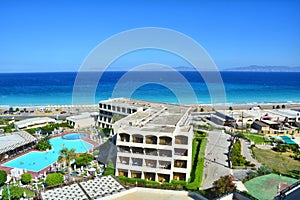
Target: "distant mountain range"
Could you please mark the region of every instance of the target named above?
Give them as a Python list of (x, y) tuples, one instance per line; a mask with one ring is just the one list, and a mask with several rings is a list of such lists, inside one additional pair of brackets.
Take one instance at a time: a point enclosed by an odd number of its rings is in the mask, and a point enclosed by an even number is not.
[(250, 65), (252, 66), (242, 67), (238, 67), (225, 69), (224, 71), (236, 71), (258, 72), (300, 72), (300, 66), (295, 67), (283, 66), (264, 66)]
[[(224, 69), (220, 69), (220, 71), (230, 71), (247, 72), (300, 72), (300, 66), (295, 67), (283, 66), (264, 66), (250, 65), (252, 66), (241, 67), (237, 67)], [(175, 67), (176, 70), (181, 71), (195, 71), (195, 69), (191, 67), (179, 66), (180, 67)]]

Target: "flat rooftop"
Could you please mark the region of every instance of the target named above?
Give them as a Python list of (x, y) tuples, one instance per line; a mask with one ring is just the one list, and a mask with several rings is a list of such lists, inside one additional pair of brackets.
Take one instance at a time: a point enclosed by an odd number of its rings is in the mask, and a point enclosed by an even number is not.
[(74, 121), (88, 118), (91, 118), (91, 115), (95, 113), (83, 113), (80, 115), (78, 115), (67, 117), (67, 120), (76, 120)]
[(55, 120), (51, 118), (47, 117), (34, 117), (36, 118), (31, 118), (16, 122), (15, 121), (15, 125), (22, 128), (23, 127), (24, 127), (35, 124), (40, 124), (44, 123), (55, 122)]
[(108, 100), (104, 102), (113, 101), (116, 105), (120, 101), (123, 103), (127, 103), (135, 105), (139, 105), (143, 107), (143, 111), (139, 111), (128, 116), (123, 118), (117, 122), (122, 128), (127, 127), (127, 128), (134, 127), (139, 127), (141, 131), (164, 132), (173, 132), (185, 113), (189, 110), (189, 107), (185, 106), (169, 104), (151, 102), (122, 98), (118, 99)]

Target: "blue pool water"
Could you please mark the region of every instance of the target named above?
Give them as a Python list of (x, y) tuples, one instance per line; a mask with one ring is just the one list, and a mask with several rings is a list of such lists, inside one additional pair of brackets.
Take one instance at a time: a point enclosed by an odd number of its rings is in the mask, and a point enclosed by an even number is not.
[[(15, 168), (20, 168), (25, 169), (36, 172), (40, 171), (45, 168), (54, 163), (57, 161), (59, 155), (59, 151), (63, 148), (67, 148), (69, 149), (73, 148), (75, 149), (77, 153), (83, 153), (92, 148), (93, 146), (91, 144), (80, 139), (77, 139), (67, 140), (60, 137), (56, 138), (50, 139), (50, 142), (53, 148), (53, 149), (47, 152), (31, 152), (24, 155), (20, 157), (3, 164), (3, 166), (5, 166)], [(75, 134), (70, 135), (74, 135), (70, 137), (75, 137)]]
[(65, 135), (64, 134), (63, 139), (68, 140), (74, 140), (79, 139), (85, 137), (85, 134), (81, 134), (75, 133), (77, 134), (71, 134)]
[(296, 143), (288, 136), (281, 136), (281, 137), (285, 142), (287, 144), (298, 144)]

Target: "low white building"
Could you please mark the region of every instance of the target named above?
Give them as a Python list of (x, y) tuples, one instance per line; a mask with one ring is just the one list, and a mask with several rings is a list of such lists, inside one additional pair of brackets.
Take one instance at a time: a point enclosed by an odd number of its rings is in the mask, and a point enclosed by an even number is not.
[(37, 117), (35, 118), (31, 118), (19, 121), (14, 123), (15, 128), (16, 130), (20, 130), (24, 129), (33, 128), (42, 127), (48, 124), (51, 124), (56, 122), (56, 120), (48, 117)]
[(68, 123), (76, 128), (87, 128), (95, 125), (95, 115), (97, 119), (98, 113), (82, 113), (84, 114), (73, 116), (71, 116), (66, 118), (67, 122)]

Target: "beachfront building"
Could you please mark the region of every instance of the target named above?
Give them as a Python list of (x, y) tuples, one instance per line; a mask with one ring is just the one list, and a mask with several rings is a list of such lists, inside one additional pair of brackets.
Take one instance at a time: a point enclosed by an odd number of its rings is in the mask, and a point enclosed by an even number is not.
[(16, 122), (14, 124), (16, 130), (21, 130), (31, 128), (35, 128), (42, 127), (48, 124), (52, 124), (56, 122), (56, 120), (52, 118), (46, 117), (36, 117), (34, 118), (30, 118)]
[(139, 104), (133, 101), (129, 101), (128, 99), (123, 99), (117, 98), (119, 99), (111, 99), (99, 102), (99, 115), (97, 123), (98, 127), (103, 128), (112, 128), (112, 124), (116, 121), (135, 112), (143, 110), (143, 104)]
[(69, 124), (73, 126), (78, 129), (79, 128), (87, 128), (95, 125), (95, 122), (97, 118), (98, 114), (99, 113), (90, 113), (86, 112), (88, 113), (83, 113), (80, 115), (71, 116), (66, 118), (68, 124)]
[(14, 156), (31, 149), (34, 144), (36, 143), (37, 139), (30, 134), (24, 131), (23, 131), (18, 132), (1, 134), (0, 135), (0, 161), (2, 161), (10, 157), (10, 156)]
[(127, 113), (127, 116), (113, 123), (112, 127), (116, 136), (117, 154), (115, 172), (115, 176), (123, 176), (163, 182), (164, 181), (168, 182), (172, 180), (181, 180), (188, 181), (191, 168), (193, 129), (189, 124), (189, 120), (190, 108), (182, 106), (176, 105), (156, 103), (122, 98), (105, 101), (106, 105), (110, 104), (121, 108), (131, 108), (131, 113)]

